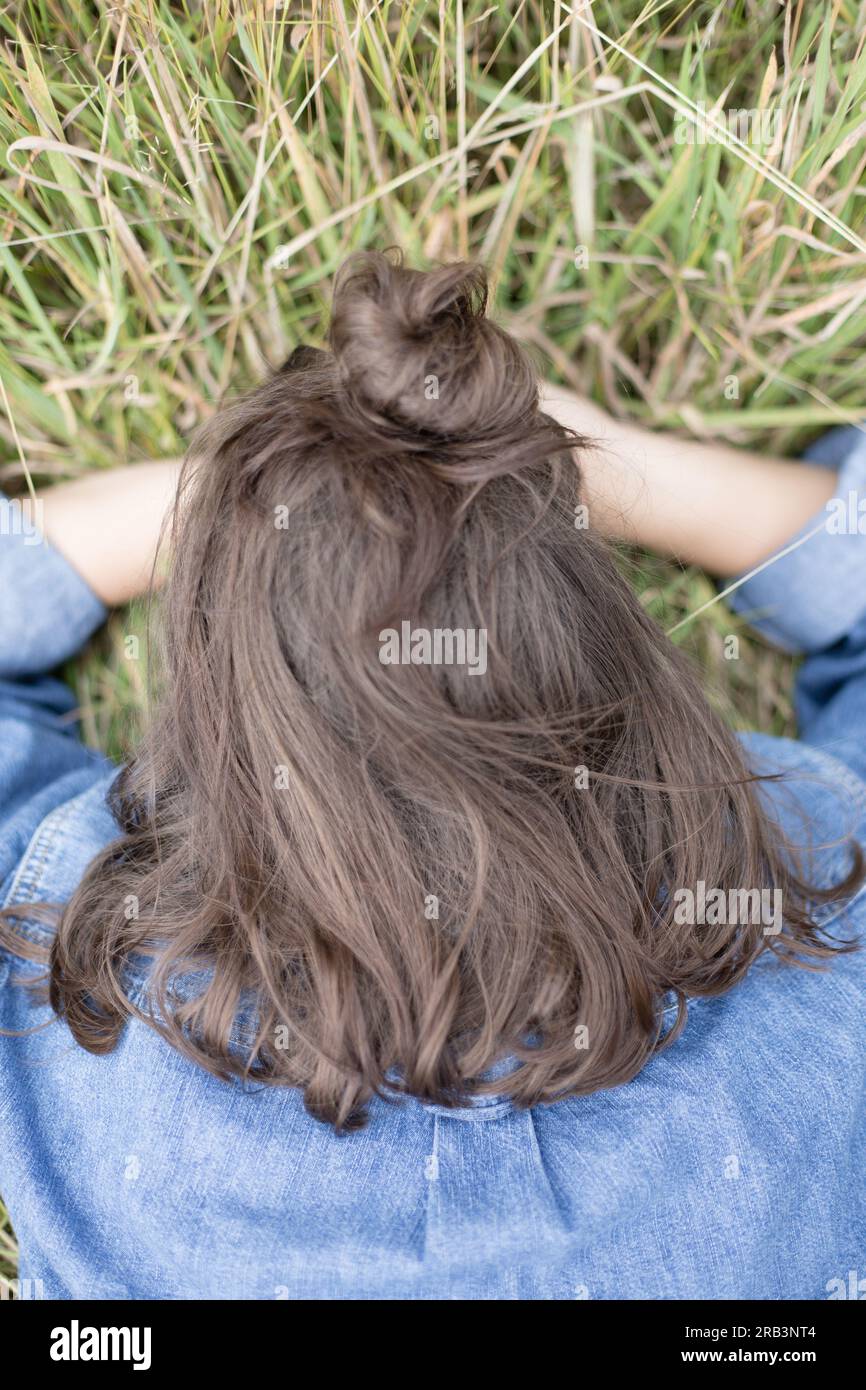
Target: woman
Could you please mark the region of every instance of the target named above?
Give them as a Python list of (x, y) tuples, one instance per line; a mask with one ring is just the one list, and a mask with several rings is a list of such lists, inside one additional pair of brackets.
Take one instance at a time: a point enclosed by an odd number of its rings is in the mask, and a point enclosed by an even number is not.
[[(50, 489), (36, 515), (8, 504), (1, 551), (0, 878), (6, 912), (0, 969), (1, 1183), (22, 1246), (22, 1271), (51, 1297), (200, 1298), (824, 1298), (862, 1252), (866, 964), (861, 953), (866, 695), (866, 550), (857, 529), (828, 525), (834, 502), (864, 488), (866, 448), (858, 431), (832, 434), (801, 464), (646, 434), (608, 422), (588, 403), (539, 385), (520, 347), (486, 317), (484, 273), (463, 264), (420, 274), (371, 252), (350, 259), (336, 285), (328, 353), (301, 349), (258, 390), (221, 410), (194, 440), (177, 492), (164, 614), (164, 690), (141, 749), (120, 774), (75, 741), (69, 692), (46, 673), (76, 651), (107, 611), (147, 585), (173, 473), (152, 465)], [(728, 576), (756, 568), (732, 599), (780, 643), (807, 653), (799, 677), (801, 742), (733, 735), (711, 710), (689, 665), (647, 616), (613, 562), (608, 537), (631, 538)]]

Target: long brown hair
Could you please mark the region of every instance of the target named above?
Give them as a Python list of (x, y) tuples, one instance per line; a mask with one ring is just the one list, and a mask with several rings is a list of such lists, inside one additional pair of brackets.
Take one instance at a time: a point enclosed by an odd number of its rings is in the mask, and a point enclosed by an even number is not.
[[(188, 1056), (221, 1076), (246, 1075), (303, 1089), (309, 1111), (343, 1129), (360, 1122), (367, 1100), (391, 1087), (448, 1106), (479, 1090), (505, 1090), (524, 1107), (629, 1081), (660, 1045), (660, 1000), (673, 990), (684, 1022), (686, 998), (726, 991), (767, 948), (789, 962), (821, 962), (838, 947), (821, 936), (812, 914), (818, 899), (761, 803), (737, 740), (709, 706), (693, 671), (645, 613), (600, 535), (574, 524), (581, 501), (580, 440), (540, 411), (537, 376), (517, 342), (487, 317), (484, 271), (462, 263), (419, 273), (382, 254), (360, 253), (337, 276), (328, 352), (301, 348), (258, 389), (220, 410), (191, 444), (174, 520), (173, 563), (164, 603), (164, 694), (149, 733), (111, 792), (122, 837), (94, 860), (59, 920), (50, 957), (50, 999), (80, 1044), (94, 1052), (111, 1051), (130, 1012), (123, 971), (133, 955), (153, 958), (147, 1019)], [(705, 926), (677, 921), (676, 891), (702, 881), (722, 891), (772, 887), (784, 893), (784, 927), (774, 936), (757, 920)], [(451, 658), (383, 661), (383, 634), (439, 633)], [(485, 634), (486, 669), (459, 661), (459, 634)], [(861, 859), (833, 895), (848, 893), (861, 874)], [(488, 1069), (509, 1056), (514, 1069), (492, 1081)]]

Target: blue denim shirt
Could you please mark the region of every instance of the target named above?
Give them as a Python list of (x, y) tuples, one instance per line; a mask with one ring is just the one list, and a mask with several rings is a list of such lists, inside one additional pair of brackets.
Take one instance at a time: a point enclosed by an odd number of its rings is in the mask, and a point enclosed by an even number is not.
[[(827, 1299), (866, 1293), (866, 952), (858, 950), (819, 972), (782, 967), (766, 954), (736, 988), (720, 998), (692, 1001), (683, 1035), (626, 1086), (524, 1111), (497, 1097), (453, 1111), (411, 1100), (373, 1102), (368, 1128), (341, 1138), (308, 1115), (297, 1091), (218, 1081), (177, 1054), (147, 1025), (131, 1020), (112, 1054), (96, 1057), (77, 1047), (65, 1026), (12, 981), (34, 968), (0, 952), (0, 1026), (28, 1034), (0, 1037), (0, 1185), (21, 1242), (21, 1276), (50, 1298)], [(105, 617), (99, 602), (56, 551), (17, 530), (7, 502), (0, 504), (0, 903), (66, 900), (92, 856), (118, 833), (104, 802), (115, 769), (77, 741), (70, 691), (49, 674)], [(752, 766), (791, 774), (762, 791), (796, 844), (811, 844), (816, 873), (829, 884), (847, 865), (846, 835), (866, 836), (866, 538), (823, 531), (741, 586), (732, 602), (782, 645), (805, 653), (797, 690), (802, 742), (747, 736)], [(811, 455), (840, 473), (837, 494), (866, 496), (866, 435), (845, 429), (824, 438)], [(830, 911), (826, 925), (837, 936), (860, 936), (866, 923), (866, 894)], [(32, 920), (25, 930), (46, 940), (48, 928)]]

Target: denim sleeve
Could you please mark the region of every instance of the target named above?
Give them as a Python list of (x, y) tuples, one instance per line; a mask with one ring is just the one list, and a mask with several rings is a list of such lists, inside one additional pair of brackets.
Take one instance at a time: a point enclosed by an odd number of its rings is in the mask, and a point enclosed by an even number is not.
[(65, 558), (46, 541), (37, 527), (27, 521), (17, 503), (0, 494), (0, 703), (10, 699), (42, 705), (59, 697), (58, 682), (41, 679), (70, 656), (74, 655), (108, 614), (103, 604)]
[(809, 520), (774, 561), (742, 582), (730, 596), (730, 606), (778, 646), (805, 655), (796, 682), (796, 707), (801, 741), (828, 751), (866, 778), (866, 432), (859, 427), (841, 427), (824, 436), (807, 450), (804, 458), (838, 472), (834, 497), (824, 510)]
[(75, 697), (67, 684), (49, 673), (60, 663), (74, 654), (105, 617), (107, 610), (72, 566), (45, 541), (38, 529), (27, 524), (19, 506), (0, 495), (0, 903), (4, 900), (36, 828), (56, 807), (90, 787), (94, 781), (112, 775), (111, 765), (76, 738)]

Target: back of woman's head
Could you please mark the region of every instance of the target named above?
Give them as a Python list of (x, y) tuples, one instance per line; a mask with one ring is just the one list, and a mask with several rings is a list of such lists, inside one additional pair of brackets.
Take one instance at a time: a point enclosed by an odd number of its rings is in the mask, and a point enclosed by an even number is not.
[[(357, 1121), (368, 1098), (389, 1086), (447, 1105), (485, 1084), (504, 1086), (523, 1105), (627, 1081), (658, 1046), (661, 996), (714, 994), (732, 985), (763, 948), (814, 957), (829, 953), (810, 923), (803, 887), (764, 816), (735, 740), (709, 708), (687, 664), (650, 621), (592, 526), (580, 527), (579, 441), (540, 411), (536, 376), (518, 344), (486, 316), (486, 281), (479, 267), (455, 265), (421, 273), (370, 252), (352, 258), (336, 279), (329, 352), (301, 348), (257, 390), (221, 410), (193, 441), (179, 504), (165, 609), (165, 687), (158, 718), (114, 794), (124, 839), (95, 861), (62, 917), (52, 956), (52, 1000), (85, 1047), (110, 1050), (128, 1013), (123, 968), (130, 954), (153, 954), (153, 1015), (174, 1044), (221, 1075), (244, 1073), (304, 1088), (310, 1111), (343, 1127)], [(702, 881), (722, 890), (778, 886), (785, 890), (785, 929), (768, 938), (760, 922), (699, 927), (675, 921), (675, 890)], [(485, 1072), (508, 1055), (515, 1065), (505, 1082), (485, 1083)]]

